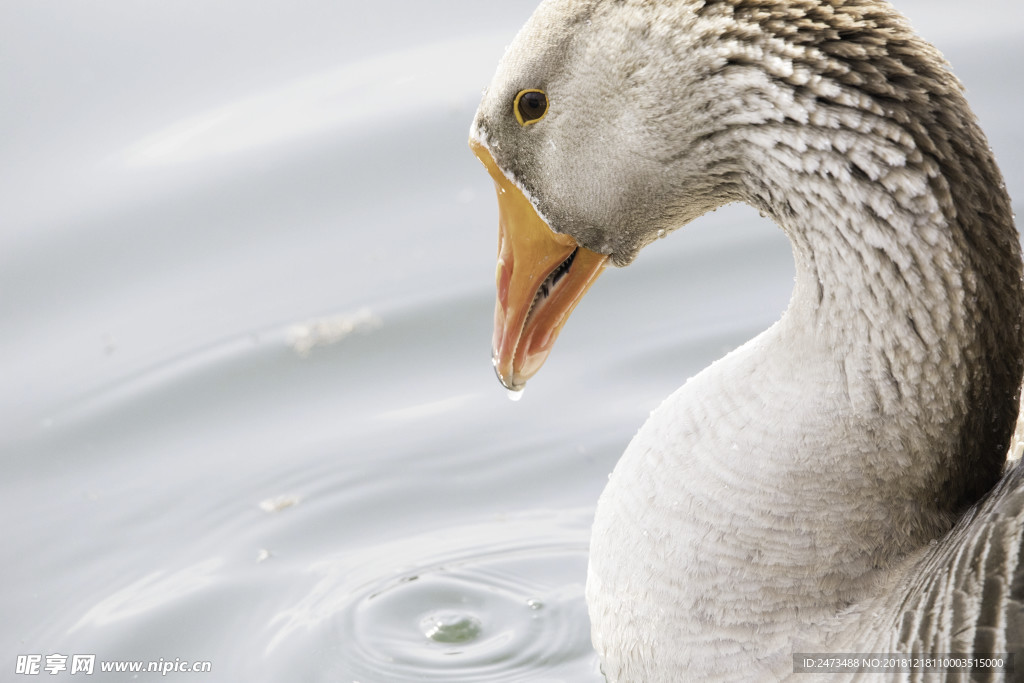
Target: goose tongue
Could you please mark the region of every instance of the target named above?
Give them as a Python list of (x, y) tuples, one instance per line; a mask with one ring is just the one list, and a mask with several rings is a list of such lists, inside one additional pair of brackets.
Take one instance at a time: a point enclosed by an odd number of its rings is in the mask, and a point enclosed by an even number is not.
[(487, 169), (495, 183), (499, 208), (499, 244), (496, 276), (497, 292), (492, 349), (492, 358), (498, 378), (505, 387), (518, 391), (539, 370), (550, 352), (556, 338), (572, 311), (606, 266), (608, 257), (578, 246), (573, 237), (553, 232), (540, 216), (524, 193), (501, 172), (489, 151), (478, 142), (471, 140), (470, 147)]

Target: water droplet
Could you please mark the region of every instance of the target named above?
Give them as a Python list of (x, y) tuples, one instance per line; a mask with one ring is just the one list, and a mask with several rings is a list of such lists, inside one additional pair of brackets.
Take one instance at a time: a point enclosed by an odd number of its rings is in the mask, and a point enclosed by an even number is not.
[(467, 643), (473, 641), (480, 635), (482, 628), (480, 621), (473, 615), (452, 613), (435, 613), (426, 616), (421, 620), (420, 625), (424, 634), (433, 641), (441, 643)]
[(539, 599), (535, 598), (530, 598), (532, 599), (527, 600), (527, 606), (532, 610), (539, 610), (544, 607), (544, 603)]
[(510, 389), (506, 389), (508, 398), (513, 402), (517, 402), (521, 400), (525, 391), (526, 390), (522, 388), (517, 390)]
[(657, 234), (658, 238), (664, 238), (667, 232), (663, 229), (658, 229)]

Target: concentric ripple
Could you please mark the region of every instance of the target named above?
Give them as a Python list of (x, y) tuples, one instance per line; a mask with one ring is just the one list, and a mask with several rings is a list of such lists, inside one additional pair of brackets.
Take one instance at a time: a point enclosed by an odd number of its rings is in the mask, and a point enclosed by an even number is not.
[[(333, 679), (363, 683), (414, 681), (601, 681), (590, 639), (584, 595), (589, 510), (584, 517), (574, 511), (447, 529), (443, 536), (422, 536), (380, 546), (355, 571), (352, 558), (316, 568), (323, 576), (308, 597), (286, 615), (279, 638), (288, 637), (300, 626), (318, 633), (338, 648), (328, 667)], [(418, 562), (395, 569), (395, 560), (427, 550)]]

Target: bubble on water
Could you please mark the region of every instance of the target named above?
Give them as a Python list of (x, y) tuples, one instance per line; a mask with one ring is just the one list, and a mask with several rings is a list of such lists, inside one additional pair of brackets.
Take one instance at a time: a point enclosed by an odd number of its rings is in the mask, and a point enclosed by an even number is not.
[(420, 623), (421, 628), (425, 636), (436, 642), (451, 644), (460, 644), (472, 642), (481, 634), (482, 626), (480, 620), (470, 614), (443, 612), (430, 614), (423, 618)]

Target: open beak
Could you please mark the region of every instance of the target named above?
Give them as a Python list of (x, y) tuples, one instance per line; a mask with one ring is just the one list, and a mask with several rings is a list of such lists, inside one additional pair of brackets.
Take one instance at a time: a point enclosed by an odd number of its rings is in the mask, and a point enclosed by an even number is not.
[(495, 183), (499, 208), (499, 243), (496, 276), (497, 293), (492, 350), (493, 361), (499, 380), (507, 389), (519, 391), (540, 368), (549, 354), (557, 336), (572, 311), (606, 266), (609, 257), (580, 247), (571, 236), (554, 233), (539, 215), (528, 198), (499, 169), (489, 151), (474, 139), (469, 146), (487, 169)]

